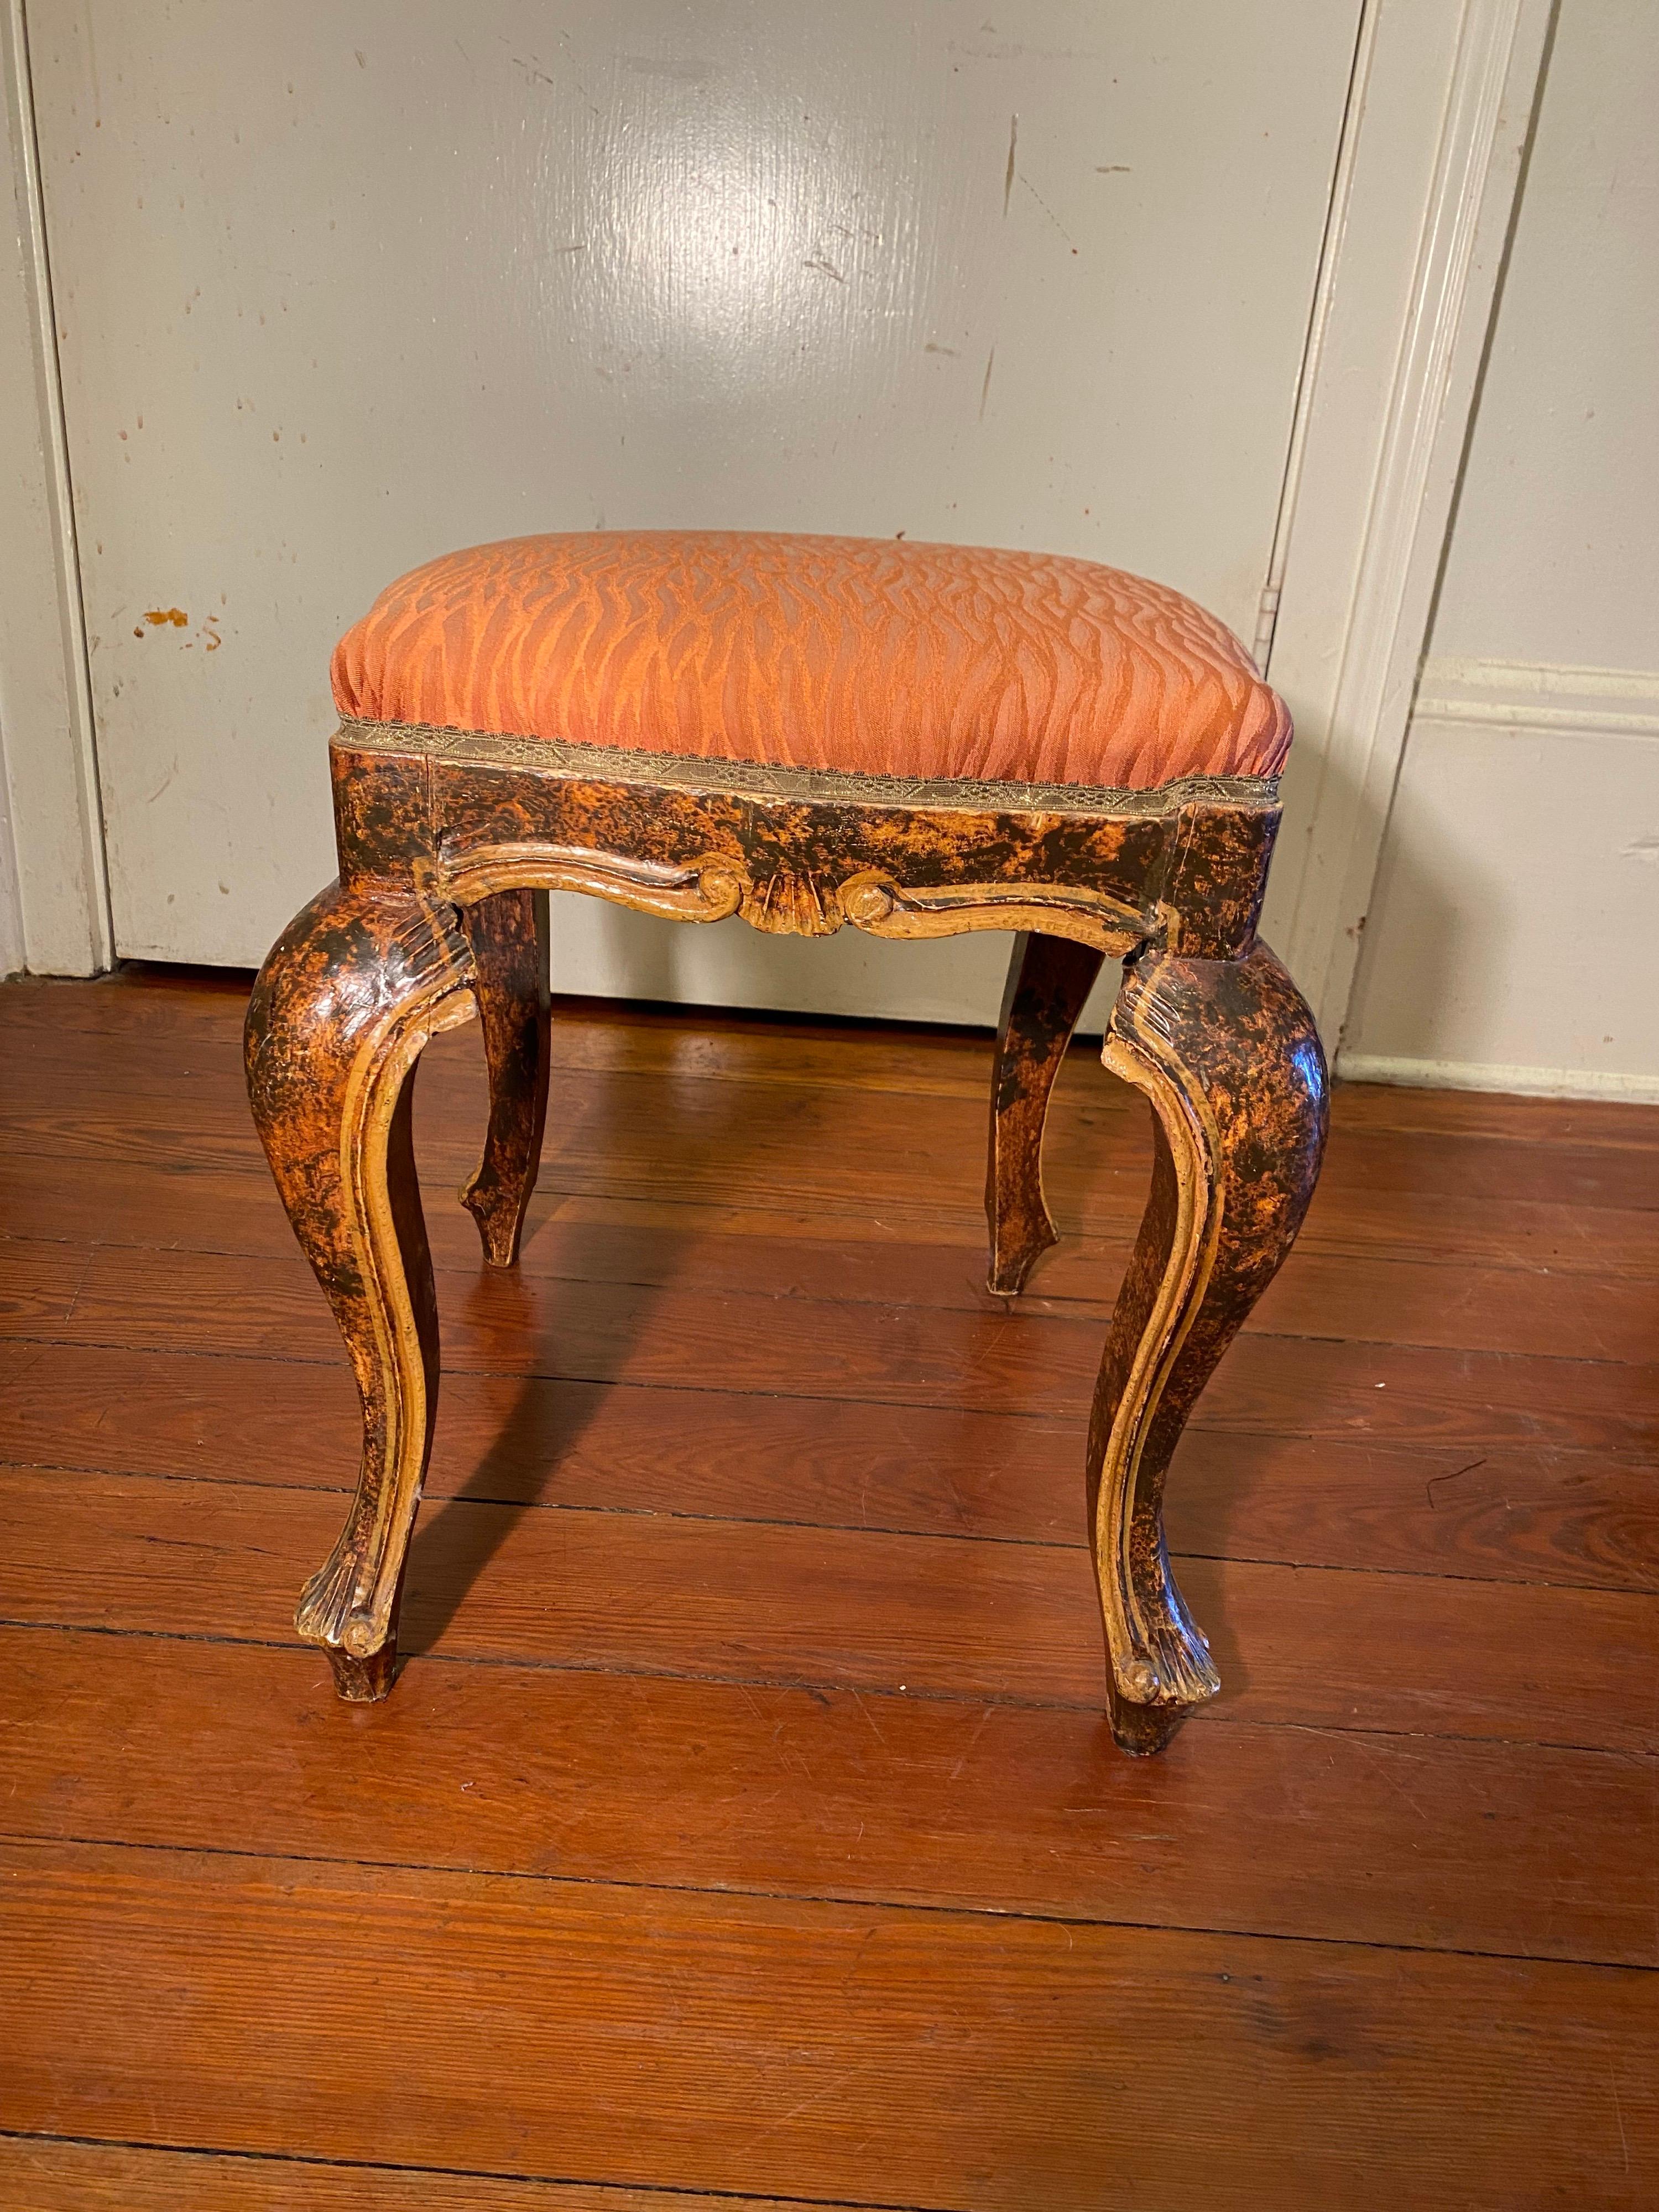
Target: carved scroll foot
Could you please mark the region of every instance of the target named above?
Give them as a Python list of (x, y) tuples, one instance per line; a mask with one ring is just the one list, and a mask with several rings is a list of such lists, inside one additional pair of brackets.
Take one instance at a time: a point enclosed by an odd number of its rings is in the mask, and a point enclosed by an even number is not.
[(396, 1619), (406, 1554), (430, 1446), (439, 1373), (436, 1304), (410, 1141), (413, 1079), (418, 1054), (431, 1034), (469, 1018), (474, 1011), (469, 952), (450, 909), (382, 886), (348, 890), (332, 885), (304, 909), (275, 946), (254, 988), (246, 1030), (246, 1065), (253, 1115), (292, 1224), (328, 1298), (346, 1344), (362, 1405), (364, 1443), (356, 1493), (335, 1552), (303, 1591), (295, 1620), (300, 1633), (329, 1652), (340, 1695), (356, 1700), (385, 1695), (396, 1669)]
[(548, 895), (544, 891), (514, 890), (495, 894), (461, 911), (461, 923), (471, 951), (489, 1079), (490, 1115), (481, 1165), (459, 1197), (477, 1224), (486, 1260), (492, 1267), (511, 1267), (518, 1259), (523, 1224), (538, 1174), (545, 1120), (550, 1051)]
[(1325, 1062), (1310, 1013), (1276, 957), (1259, 941), (1247, 958), (1232, 963), (1148, 952), (1129, 964), (1102, 1054), (1107, 1066), (1148, 1094), (1154, 1113), (1153, 1183), (1139, 1238), (1114, 1314), (1095, 1399), (1087, 1462), (1091, 1532), (1111, 1670), (1111, 1725), (1124, 1750), (1142, 1754), (1161, 1749), (1184, 1716), (1220, 1686), (1206, 1642), (1190, 1618), (1171, 1573), (1161, 1520), (1164, 1475), (1193, 1403), (1291, 1247), (1312, 1194), (1324, 1145), (1327, 1108)]
[(1103, 951), (1069, 939), (1022, 932), (1016, 936), (1002, 1006), (994, 1063), (985, 1206), (991, 1242), (988, 1287), (994, 1294), (1016, 1294), (1023, 1289), (1036, 1261), (1058, 1237), (1042, 1190), (1042, 1141), (1050, 1095), (1073, 1032), (1104, 959)]

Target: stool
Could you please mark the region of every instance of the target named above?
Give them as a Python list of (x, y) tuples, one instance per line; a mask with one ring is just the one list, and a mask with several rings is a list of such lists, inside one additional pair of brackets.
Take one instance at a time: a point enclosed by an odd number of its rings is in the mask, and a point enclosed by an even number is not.
[(1015, 933), (992, 1071), (988, 1204), (992, 1291), (1012, 1296), (1056, 1233), (1044, 1202), (1039, 1157), (1048, 1102), (1066, 1044), (1106, 955), (1127, 961), (1103, 1059), (1151, 1100), (1156, 1146), (1150, 1200), (1109, 1329), (1086, 1449), (1087, 1506), (1106, 1639), (1110, 1723), (1126, 1751), (1155, 1752), (1219, 1680), (1171, 1575), (1161, 1519), (1164, 1474), (1193, 1403), (1296, 1236), (1317, 1176), (1327, 1121), (1325, 1061), (1309, 1009), (1255, 929), (1277, 822), (1276, 780), (1291, 736), (1286, 711), (1224, 627), (1176, 592), (1089, 562), (1027, 553), (814, 536), (615, 532), (523, 538), (435, 560), (392, 586), (336, 650), (332, 773), (339, 877), (290, 924), (260, 972), (247, 1018), (246, 1061), (253, 1113), (285, 1206), (343, 1334), (362, 1398), (365, 1436), (357, 1491), (337, 1546), (301, 1597), (297, 1628), (328, 1652), (342, 1697), (373, 1700), (392, 1686), (400, 1588), (434, 1424), (440, 1358), (434, 1283), (410, 1145), (412, 1079), (427, 1039), (478, 1015), (488, 1061), (491, 1105), (481, 1166), (464, 1193), (490, 1265), (512, 1266), (538, 1167), (549, 1071), (548, 892), (581, 890), (657, 915), (817, 937), (850, 925), (890, 939)]

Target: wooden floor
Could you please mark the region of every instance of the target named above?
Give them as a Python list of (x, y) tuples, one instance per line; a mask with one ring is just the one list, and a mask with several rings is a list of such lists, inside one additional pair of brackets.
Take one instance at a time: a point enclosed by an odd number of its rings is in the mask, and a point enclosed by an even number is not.
[(489, 1277), (453, 1196), (482, 1120), (476, 1031), (432, 1047), (417, 1113), (448, 1369), (406, 1615), (409, 1666), (386, 1705), (345, 1708), (289, 1623), (298, 1587), (329, 1548), (356, 1464), (354, 1397), (331, 1322), (264, 1174), (240, 1085), (239, 988), (160, 972), (0, 990), (0, 2206), (32, 2211), (761, 2212), (763, 2205), (1115, 2209), (1656, 2206), (1659, 2184), (1659, 1110), (1342, 1088), (1323, 1185), (1299, 1248), (1201, 1403), (1172, 1479), (1171, 1544), (1226, 1690), (1158, 1761), (1128, 1761), (1110, 1743), (1079, 1491), (1085, 1415), (1104, 1321), (1146, 1189), (1145, 1106), (1076, 1051), (1056, 1098), (1048, 1183), (1066, 1237), (1018, 1303), (982, 1291), (983, 1037), (560, 1010), (547, 1160), (520, 1273)]

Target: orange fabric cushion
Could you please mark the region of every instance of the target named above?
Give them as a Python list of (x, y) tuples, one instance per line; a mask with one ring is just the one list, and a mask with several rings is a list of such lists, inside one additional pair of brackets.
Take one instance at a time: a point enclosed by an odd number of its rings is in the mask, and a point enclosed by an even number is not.
[(1288, 714), (1225, 626), (1176, 591), (1088, 561), (1024, 552), (840, 538), (733, 532), (616, 532), (526, 537), (430, 561), (391, 586), (337, 647), (331, 676), (343, 716), (820, 770), (1146, 789), (1187, 775), (1272, 775), (1282, 766), (1291, 735)]

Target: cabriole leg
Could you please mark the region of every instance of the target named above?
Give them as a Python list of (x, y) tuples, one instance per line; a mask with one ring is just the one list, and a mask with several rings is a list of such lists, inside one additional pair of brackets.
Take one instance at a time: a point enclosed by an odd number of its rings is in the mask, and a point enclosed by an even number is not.
[(1247, 959), (1232, 963), (1147, 952), (1128, 965), (1102, 1054), (1106, 1066), (1148, 1094), (1154, 1113), (1155, 1158), (1151, 1196), (1112, 1322), (1096, 1395), (1087, 1460), (1091, 1532), (1108, 1644), (1113, 1731), (1126, 1751), (1158, 1751), (1187, 1713), (1220, 1686), (1206, 1640), (1193, 1624), (1170, 1571), (1161, 1516), (1164, 1474), (1194, 1401), (1291, 1245), (1316, 1183), (1327, 1128), (1326, 1063), (1310, 1011), (1273, 954), (1259, 941)]
[(545, 1119), (550, 1054), (548, 895), (544, 891), (514, 890), (493, 895), (461, 911), (461, 924), (471, 949), (489, 1080), (489, 1120), (481, 1164), (460, 1198), (477, 1223), (486, 1261), (493, 1266), (508, 1267), (517, 1261), (523, 1224), (537, 1177)]
[(1103, 963), (1103, 952), (1065, 939), (1021, 932), (1015, 939), (1000, 1020), (994, 1064), (986, 1200), (990, 1239), (989, 1290), (997, 1294), (1020, 1292), (1037, 1257), (1058, 1239), (1044, 1200), (1041, 1168), (1042, 1135), (1050, 1096), (1069, 1041)]
[(386, 1695), (395, 1673), (398, 1610), (407, 1550), (430, 1445), (439, 1375), (436, 1304), (411, 1146), (412, 1080), (418, 1055), (430, 1035), (469, 1018), (474, 1011), (469, 952), (450, 909), (382, 886), (349, 891), (333, 884), (302, 911), (273, 949), (254, 988), (246, 1032), (246, 1067), (254, 1118), (295, 1231), (325, 1292), (345, 1341), (362, 1403), (365, 1439), (356, 1495), (334, 1553), (303, 1590), (295, 1620), (301, 1634), (328, 1651), (341, 1697), (365, 1701)]

